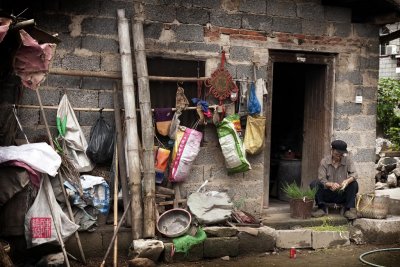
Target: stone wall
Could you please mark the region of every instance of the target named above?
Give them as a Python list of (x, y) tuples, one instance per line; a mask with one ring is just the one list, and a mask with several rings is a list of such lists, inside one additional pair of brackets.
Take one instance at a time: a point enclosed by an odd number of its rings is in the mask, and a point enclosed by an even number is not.
[[(333, 138), (341, 138), (347, 141), (361, 175), (361, 190), (368, 191), (373, 189), (376, 100), (376, 90), (379, 64), (378, 43), (378, 28), (373, 25), (351, 23), (351, 9), (341, 8), (321, 5), (319, 0), (289, 0), (285, 1), (271, 0), (187, 0), (146, 0), (144, 1), (146, 51), (149, 56), (161, 55), (168, 58), (206, 60), (206, 75), (210, 75), (219, 62), (221, 48), (227, 52), (227, 67), (234, 78), (253, 77), (253, 61), (257, 66), (257, 77), (267, 78), (268, 49), (292, 50), (336, 54), (335, 74)], [(133, 11), (133, 1), (126, 0), (68, 1), (47, 1), (35, 1), (37, 6), (31, 9), (40, 27), (51, 32), (58, 33), (62, 43), (58, 46), (53, 66), (54, 70), (77, 70), (107, 73), (120, 71), (117, 28), (116, 9), (125, 8), (127, 18), (131, 18)], [(183, 195), (196, 189), (206, 179), (210, 180), (208, 189), (227, 190), (235, 202), (243, 204), (246, 210), (256, 213), (260, 212), (263, 194), (264, 154), (249, 158), (253, 169), (247, 173), (228, 176), (224, 164), (214, 126), (206, 127), (204, 145), (193, 166), (192, 177), (182, 186)], [(102, 78), (78, 77), (51, 74), (41, 88), (44, 105), (57, 105), (63, 93), (67, 93), (73, 107), (112, 107), (112, 85), (115, 80)], [(45, 133), (43, 121), (37, 109), (21, 109), (21, 119), (29, 138)], [(77, 111), (79, 122), (87, 136), (98, 115), (94, 112)], [(38, 105), (34, 92), (25, 89), (23, 104)], [(46, 110), (54, 135), (56, 110)], [(363, 104), (355, 104), (355, 94), (363, 94)], [(113, 113), (106, 113), (107, 120), (113, 121)]]

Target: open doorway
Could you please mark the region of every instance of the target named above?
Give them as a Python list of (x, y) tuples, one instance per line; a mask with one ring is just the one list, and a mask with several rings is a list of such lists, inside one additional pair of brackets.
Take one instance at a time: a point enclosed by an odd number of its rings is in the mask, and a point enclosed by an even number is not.
[(267, 128), (266, 147), (267, 151), (266, 160), (266, 174), (264, 196), (264, 207), (268, 207), (270, 200), (276, 200), (287, 201), (288, 199), (281, 189), (284, 184), (293, 182), (303, 187), (308, 187), (309, 183), (317, 177), (317, 171), (320, 160), (329, 150), (329, 146), (332, 130), (333, 92), (333, 65), (334, 57), (330, 55), (271, 51), (269, 65), (269, 87), (270, 97), (267, 101), (267, 121), (271, 122)]

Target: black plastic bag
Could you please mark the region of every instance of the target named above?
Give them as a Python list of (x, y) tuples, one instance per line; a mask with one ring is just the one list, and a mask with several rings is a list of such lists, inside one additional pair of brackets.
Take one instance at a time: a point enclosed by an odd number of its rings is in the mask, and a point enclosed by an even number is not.
[(100, 164), (108, 163), (112, 160), (113, 156), (114, 148), (114, 128), (109, 125), (104, 119), (100, 112), (100, 116), (97, 120), (94, 126), (92, 127), (90, 135), (90, 139), (86, 153), (89, 158), (95, 163)]

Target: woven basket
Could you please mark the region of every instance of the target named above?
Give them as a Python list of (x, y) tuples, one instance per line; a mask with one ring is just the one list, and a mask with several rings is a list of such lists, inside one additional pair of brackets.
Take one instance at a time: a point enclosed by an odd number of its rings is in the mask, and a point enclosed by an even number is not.
[(362, 195), (357, 195), (357, 206), (356, 204), (358, 218), (359, 217), (369, 218), (376, 219), (382, 219), (386, 218), (388, 213), (389, 199), (387, 196), (376, 196), (373, 194), (360, 194)]

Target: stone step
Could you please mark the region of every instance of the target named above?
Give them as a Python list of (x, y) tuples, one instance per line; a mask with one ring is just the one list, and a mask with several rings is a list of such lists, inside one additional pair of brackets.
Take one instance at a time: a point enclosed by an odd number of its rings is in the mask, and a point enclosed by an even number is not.
[(278, 213), (276, 214), (271, 214), (263, 216), (262, 221), (263, 225), (265, 225), (275, 229), (291, 229), (304, 227), (319, 226), (323, 224), (324, 222), (328, 221), (330, 225), (344, 225), (348, 224), (348, 220), (339, 214), (334, 213), (330, 213), (329, 215), (323, 217), (317, 218), (303, 219), (299, 219), (291, 218), (289, 213)]
[(400, 216), (394, 216), (390, 215), (385, 219), (376, 219), (362, 218), (354, 220), (352, 227), (350, 229), (350, 234), (352, 239), (358, 244), (368, 243), (373, 244), (395, 244), (400, 242)]

